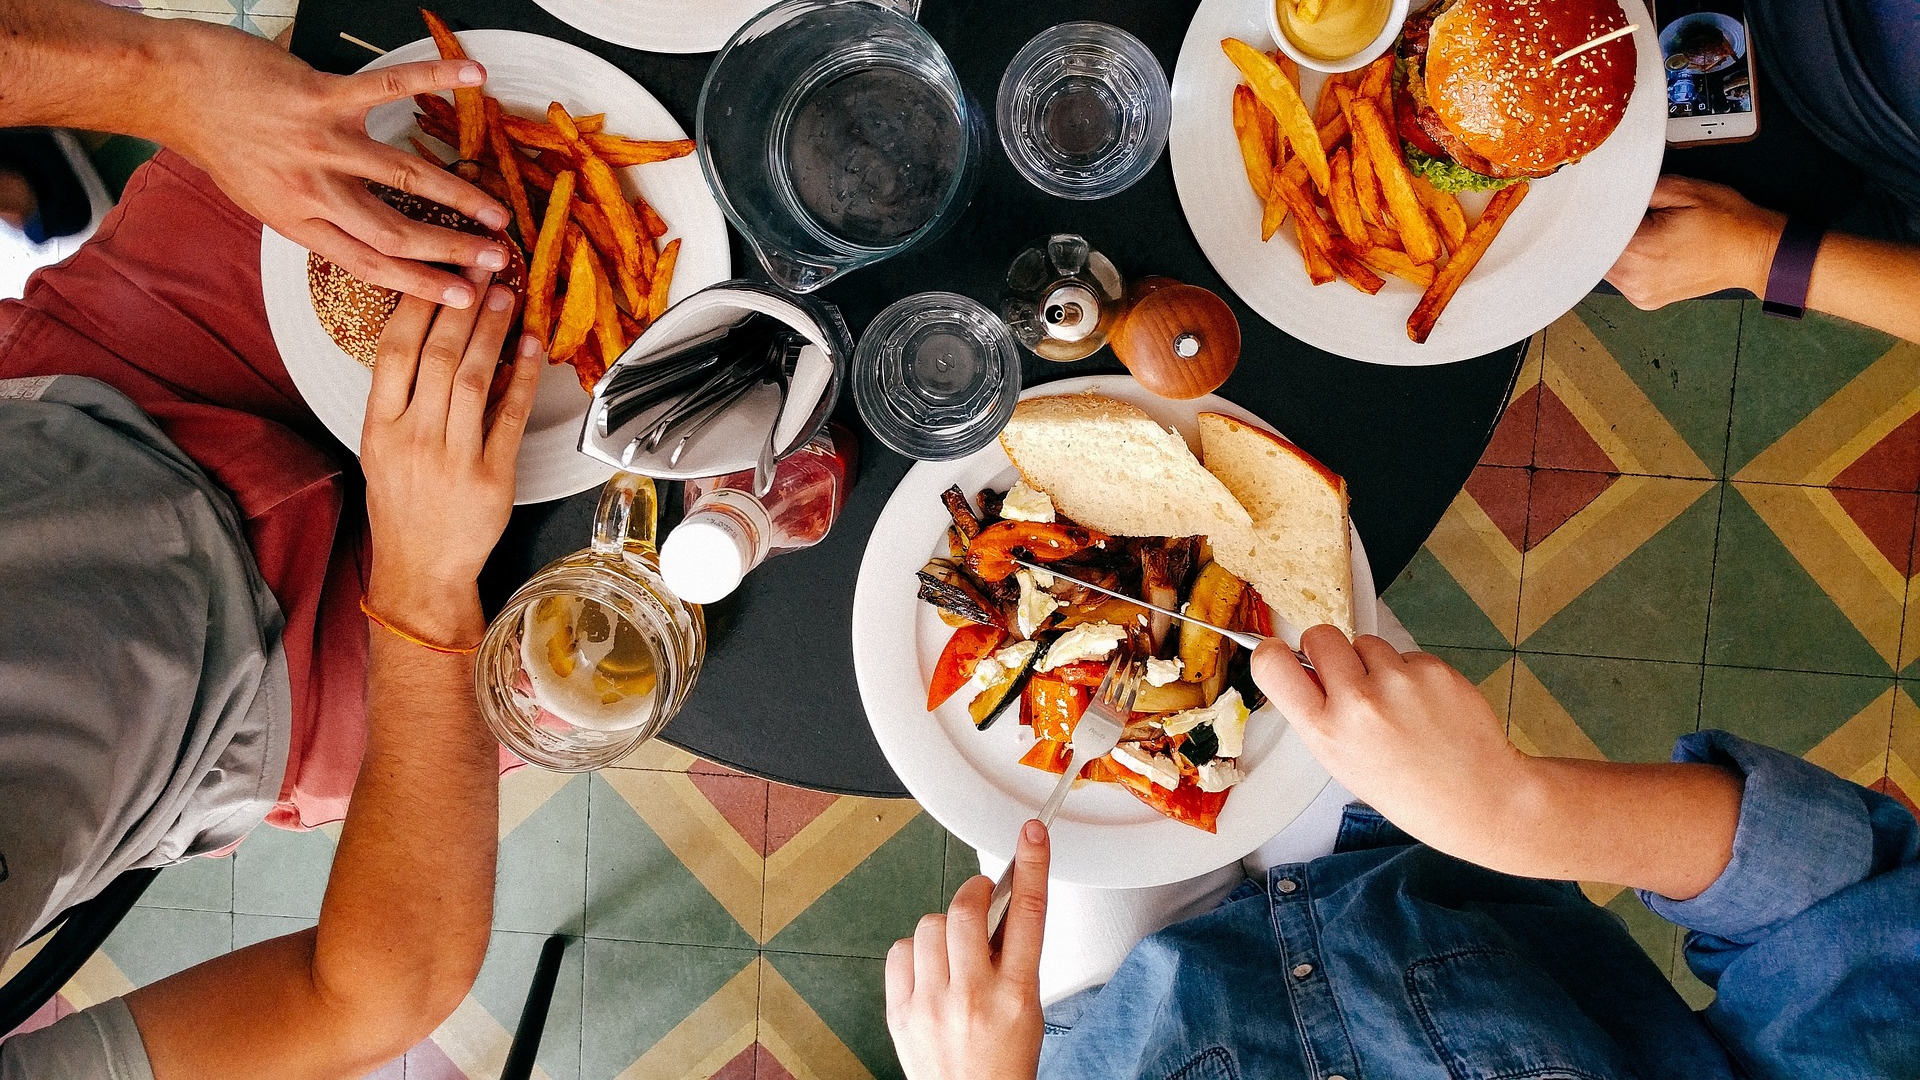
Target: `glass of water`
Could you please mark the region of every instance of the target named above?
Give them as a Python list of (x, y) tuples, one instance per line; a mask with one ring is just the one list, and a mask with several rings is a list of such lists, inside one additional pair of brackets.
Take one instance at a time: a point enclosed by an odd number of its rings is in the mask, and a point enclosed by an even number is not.
[(966, 456), (992, 441), (1010, 420), (1021, 391), (1021, 360), (1011, 332), (996, 314), (964, 295), (938, 291), (916, 294), (892, 304), (871, 322), (859, 341), (851, 376), (855, 402), (870, 432), (898, 453), (920, 460), (948, 460)]
[(1032, 184), (1051, 195), (1080, 200), (1098, 199), (1124, 191), (1152, 168), (1167, 144), (1172, 100), (1165, 72), (1147, 46), (1122, 29), (1099, 22), (1079, 21), (1060, 24), (1036, 36), (1013, 58), (1000, 83), (996, 112), (1001, 142), (1012, 163)]

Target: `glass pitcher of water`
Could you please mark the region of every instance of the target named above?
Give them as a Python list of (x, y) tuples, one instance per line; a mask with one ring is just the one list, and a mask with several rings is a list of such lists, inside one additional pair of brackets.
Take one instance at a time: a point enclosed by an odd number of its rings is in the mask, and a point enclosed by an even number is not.
[(622, 471), (603, 487), (590, 547), (551, 563), (515, 592), (490, 625), (477, 654), (476, 689), (483, 718), (500, 742), (526, 762), (561, 772), (589, 771), (610, 765), (659, 732), (680, 709), (697, 680), (706, 643), (702, 610), (675, 597), (660, 579), (654, 542), (658, 500), (652, 479)]
[(702, 167), (726, 214), (748, 241), (774, 282), (793, 292), (811, 292), (839, 274), (883, 259), (944, 230), (963, 212), (977, 183), (985, 136), (985, 117), (964, 91), (947, 57), (930, 35), (914, 21), (918, 0), (786, 0), (765, 10), (736, 33), (709, 69), (697, 110), (697, 141)]

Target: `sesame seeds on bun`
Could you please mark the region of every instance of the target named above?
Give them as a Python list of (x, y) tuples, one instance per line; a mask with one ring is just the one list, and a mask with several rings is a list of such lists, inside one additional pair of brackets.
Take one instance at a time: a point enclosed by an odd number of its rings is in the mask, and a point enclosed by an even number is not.
[[(379, 339), (401, 296), (397, 291), (360, 280), (342, 267), (313, 252), (308, 254), (307, 273), (310, 295), (318, 319), (330, 338), (352, 358), (369, 368), (374, 367)], [(508, 251), (508, 267), (494, 274), (494, 280), (510, 288), (523, 301), (527, 276), (525, 261), (518, 246), (505, 233), (489, 229), (443, 205), (397, 189), (369, 182), (368, 190), (412, 220), (498, 240)], [(509, 333), (509, 349), (517, 336)]]
[(1457, 0), (1434, 18), (1426, 58), (1424, 89), (1432, 108), (1446, 128), (1488, 165), (1488, 175), (1501, 178), (1546, 175), (1596, 149), (1618, 126), (1634, 87), (1637, 59), (1635, 43), (1631, 35), (1588, 50), (1556, 66), (1551, 58), (1627, 24), (1617, 0)]

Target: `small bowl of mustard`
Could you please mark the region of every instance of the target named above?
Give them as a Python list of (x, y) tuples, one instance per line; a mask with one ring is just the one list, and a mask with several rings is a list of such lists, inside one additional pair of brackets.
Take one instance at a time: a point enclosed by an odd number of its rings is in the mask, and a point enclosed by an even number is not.
[(1363, 67), (1394, 46), (1410, 8), (1409, 0), (1259, 0), (1265, 4), (1269, 29), (1280, 50), (1301, 66), (1326, 73), (1346, 72)]

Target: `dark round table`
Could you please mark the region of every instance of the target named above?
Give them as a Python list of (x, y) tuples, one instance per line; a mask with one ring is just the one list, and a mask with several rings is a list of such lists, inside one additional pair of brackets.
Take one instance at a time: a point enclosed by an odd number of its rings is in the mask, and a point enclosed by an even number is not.
[[(1236, 300), (1210, 267), (1185, 223), (1165, 156), (1144, 180), (1120, 195), (1090, 203), (1056, 199), (1027, 185), (991, 139), (982, 185), (965, 216), (939, 240), (830, 284), (820, 295), (838, 305), (856, 336), (885, 305), (917, 291), (951, 289), (996, 307), (1004, 268), (1024, 245), (1051, 232), (1081, 232), (1130, 278), (1156, 273), (1212, 289), (1232, 304), (1243, 331), (1242, 361), (1220, 393), (1262, 416), (1348, 479), (1354, 518), (1382, 589), (1400, 573), (1461, 487), (1492, 433), (1522, 361), (1525, 343), (1461, 363), (1417, 370), (1374, 366), (1320, 352), (1283, 334)], [(848, 794), (905, 796), (869, 730), (855, 681), (850, 642), (853, 585), (869, 530), (911, 462), (864, 437), (857, 479), (843, 516), (822, 545), (766, 563), (727, 601), (707, 607), (710, 647), (698, 687), (663, 737), (703, 757), (783, 782)], [(924, 0), (919, 19), (945, 48), (970, 92), (990, 115), (1001, 72), (1020, 46), (1047, 26), (1079, 18), (1111, 22), (1139, 36), (1171, 73), (1196, 0)], [(553, 36), (603, 56), (636, 78), (692, 130), (700, 84), (712, 56), (641, 53), (586, 36), (553, 18), (530, 0), (435, 0), (433, 6), (457, 29), (506, 28)], [(425, 35), (414, 5), (380, 0), (303, 0), (291, 48), (324, 71), (350, 72), (370, 58), (341, 32), (389, 49)], [(518, 509), (482, 580), (483, 596), (494, 607), (544, 564), (586, 545), (596, 492)], [(1085, 361), (1061, 365), (1026, 356), (1027, 383), (1120, 369), (1107, 349)], [(733, 259), (737, 277), (762, 278), (758, 265), (735, 236)], [(849, 396), (843, 393), (838, 416), (859, 430)], [(677, 512), (677, 492), (662, 486), (669, 522)]]

